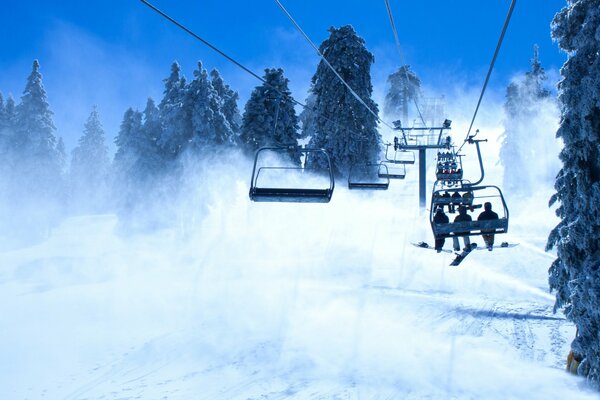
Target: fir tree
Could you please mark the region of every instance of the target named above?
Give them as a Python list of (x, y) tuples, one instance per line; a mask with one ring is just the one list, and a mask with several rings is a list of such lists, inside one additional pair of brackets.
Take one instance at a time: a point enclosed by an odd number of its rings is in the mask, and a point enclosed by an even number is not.
[(241, 115), (237, 103), (239, 99), (238, 93), (230, 88), (230, 86), (225, 83), (218, 70), (214, 69), (210, 72), (211, 82), (218, 95), (220, 108), (237, 140), (237, 136), (239, 136), (241, 124)]
[(199, 61), (198, 69), (194, 71), (194, 80), (189, 84), (187, 100), (191, 111), (192, 135), (191, 144), (196, 151), (203, 149), (212, 149), (215, 145), (232, 144), (234, 140), (234, 134), (225, 116), (221, 111), (220, 101), (217, 91), (214, 89), (207, 72)]
[[(289, 80), (285, 78), (282, 69), (265, 69), (264, 83), (254, 89), (246, 105), (242, 120), (242, 124), (240, 140), (245, 150), (252, 153), (263, 146), (297, 146), (299, 124), (289, 88), (288, 89)], [(291, 161), (296, 164), (300, 164), (300, 153), (292, 148), (288, 153)]]
[(389, 116), (395, 118), (401, 118), (403, 126), (408, 126), (408, 111), (410, 102), (418, 101), (421, 95), (421, 82), (415, 72), (411, 70), (409, 65), (404, 65), (395, 72), (388, 76), (387, 80), (390, 86), (385, 99), (384, 112)]
[(135, 111), (131, 108), (128, 108), (123, 117), (118, 135), (115, 139), (115, 143), (117, 147), (117, 152), (115, 153), (114, 164), (115, 172), (120, 181), (133, 181), (136, 176), (135, 166), (138, 161), (139, 155), (138, 144), (140, 135), (142, 128), (142, 115), (139, 111)]
[(565, 143), (560, 155), (562, 166), (555, 183), (556, 194), (551, 198), (551, 203), (560, 202), (557, 213), (561, 221), (549, 236), (548, 247), (556, 246), (558, 257), (551, 267), (549, 281), (551, 289), (556, 290), (556, 308), (566, 306), (565, 311), (567, 318), (575, 323), (578, 333), (571, 345), (572, 349), (582, 360), (577, 370), (578, 374), (583, 375), (600, 388), (600, 337), (598, 333), (600, 324), (600, 133), (600, 11), (600, 0), (568, 0), (567, 5), (553, 19), (553, 37), (569, 56), (561, 71), (563, 78), (559, 84), (559, 98), (562, 108), (561, 124), (557, 134)]
[(6, 107), (2, 93), (0, 91), (0, 155), (2, 159), (6, 160), (6, 153), (8, 149), (8, 145), (9, 141), (8, 138), (9, 134), (8, 131), (9, 125), (7, 116)]
[(105, 143), (105, 133), (99, 118), (99, 114), (95, 105), (84, 126), (83, 134), (80, 138), (77, 147), (72, 151), (71, 172), (71, 188), (73, 198), (80, 208), (86, 211), (97, 211), (104, 206), (107, 181), (107, 176), (109, 168), (108, 148)]
[[(315, 96), (314, 109), (314, 124), (309, 124), (306, 129), (313, 129), (310, 147), (323, 147), (329, 154), (336, 174), (347, 174), (351, 165), (377, 161), (380, 151), (381, 138), (377, 130), (377, 120), (364, 105), (360, 103), (334, 74), (322, 60), (313, 76), (310, 92)], [(320, 51), (341, 76), (374, 113), (378, 113), (378, 107), (371, 98), (373, 88), (371, 83), (370, 68), (375, 58), (365, 47), (365, 41), (357, 35), (351, 26), (344, 26), (338, 29), (333, 27), (329, 29), (330, 35), (320, 46)], [(325, 167), (323, 159), (314, 158), (315, 167)]]
[(60, 191), (63, 185), (60, 167), (60, 162), (56, 147), (57, 142), (54, 133), (56, 129), (53, 122), (53, 114), (48, 103), (46, 92), (43, 85), (39, 62), (34, 60), (31, 73), (28, 78), (20, 103), (16, 109), (15, 122), (15, 136), (13, 141), (13, 153), (15, 157), (16, 181), (28, 182), (19, 188), (25, 191), (24, 195), (33, 200), (52, 202), (60, 201), (61, 195)]
[(531, 179), (545, 178), (544, 174), (534, 174), (526, 173), (532, 166), (549, 168), (538, 164), (541, 159), (547, 159), (547, 140), (536, 136), (536, 127), (546, 123), (539, 118), (544, 118), (543, 112), (551, 106), (554, 100), (550, 99), (550, 92), (543, 86), (547, 76), (539, 60), (538, 45), (534, 45), (534, 57), (530, 61), (531, 68), (522, 78), (510, 83), (506, 90), (506, 100), (504, 105), (505, 117), (504, 124), (505, 130), (501, 137), (500, 161), (504, 168), (504, 186), (508, 191), (527, 194), (533, 190), (534, 184)]
[(136, 146), (139, 154), (137, 165), (138, 171), (146, 178), (154, 177), (162, 172), (164, 168), (163, 161), (160, 155), (160, 150), (157, 142), (161, 135), (163, 129), (160, 118), (160, 112), (152, 98), (148, 98), (145, 109), (143, 113), (143, 124), (141, 128), (141, 134)]
[(13, 98), (9, 95), (8, 99), (4, 101), (0, 94), (0, 159), (3, 160), (2, 167), (1, 166), (3, 179), (6, 183), (10, 180), (10, 176), (14, 174), (15, 150), (16, 130), (16, 106)]
[(157, 143), (161, 149), (161, 155), (167, 161), (175, 161), (185, 149), (191, 139), (192, 133), (190, 111), (186, 106), (186, 81), (184, 77), (180, 76), (180, 68), (178, 63), (174, 62), (171, 67), (171, 73), (169, 77), (164, 80), (165, 84), (164, 96), (159, 106), (160, 114), (163, 127), (162, 131)]
[(53, 114), (48, 104), (46, 92), (42, 83), (42, 76), (39, 70), (40, 66), (38, 61), (34, 59), (32, 71), (29, 77), (17, 111), (17, 124), (20, 137), (19, 141), (22, 146), (19, 150), (23, 151), (24, 155), (35, 156), (39, 161), (43, 160), (49, 162), (55, 161), (52, 158), (56, 144), (56, 139), (54, 133), (56, 129), (53, 122)]

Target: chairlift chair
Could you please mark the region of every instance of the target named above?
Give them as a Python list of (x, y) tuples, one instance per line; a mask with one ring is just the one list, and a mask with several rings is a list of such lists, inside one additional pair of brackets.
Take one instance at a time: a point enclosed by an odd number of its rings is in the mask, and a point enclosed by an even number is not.
[[(324, 149), (288, 146), (286, 147), (263, 147), (256, 151), (249, 193), (250, 200), (257, 202), (290, 202), (313, 203), (328, 203), (331, 199), (335, 184), (330, 157)], [(282, 161), (289, 150), (299, 152), (304, 158), (303, 166), (291, 166)], [(307, 168), (307, 160), (309, 156), (314, 157), (322, 157), (325, 166), (321, 168)], [(270, 154), (280, 157), (274, 157), (279, 161), (276, 165), (264, 166), (260, 163), (261, 155)], [(290, 178), (295, 180), (294, 184), (289, 183)], [(319, 180), (318, 186), (314, 181)], [(283, 153), (284, 157), (280, 158)]]
[(459, 181), (463, 179), (462, 155), (456, 154), (455, 150), (449, 151), (451, 152), (438, 153), (438, 161), (436, 169), (436, 179), (439, 181)]
[[(506, 233), (508, 229), (509, 215), (509, 211), (502, 193), (499, 187), (493, 185), (471, 186), (466, 185), (461, 187), (434, 190), (432, 194), (430, 213), (430, 222), (434, 237), (439, 238), (443, 238), (469, 236), (475, 236), (485, 234), (499, 234)], [(452, 207), (464, 206), (471, 211), (482, 208), (484, 202), (491, 202), (493, 205), (493, 209), (500, 217), (496, 220), (492, 220), (478, 221), (476, 216), (472, 215), (473, 220), (464, 222), (452, 222), (445, 224), (439, 224), (434, 222), (434, 216), (439, 206), (443, 210), (445, 206)], [(451, 197), (456, 193), (461, 194), (460, 198), (457, 196)], [(470, 193), (470, 196), (465, 197), (463, 193)]]
[(382, 163), (368, 163), (366, 164), (355, 164), (351, 166), (348, 178), (348, 188), (352, 190), (356, 189), (363, 190), (387, 190), (389, 187), (390, 179), (388, 166)]
[[(385, 161), (392, 164), (415, 164), (415, 160), (416, 160), (414, 152), (408, 150), (400, 149), (395, 140), (395, 144), (387, 143), (386, 146), (386, 150)], [(393, 147), (394, 154), (392, 155), (389, 154), (390, 150), (390, 147)]]
[(386, 168), (379, 168), (379, 178), (400, 179), (405, 179), (406, 175), (406, 169), (405, 164), (400, 164), (390, 163), (387, 161), (382, 161), (381, 164)]

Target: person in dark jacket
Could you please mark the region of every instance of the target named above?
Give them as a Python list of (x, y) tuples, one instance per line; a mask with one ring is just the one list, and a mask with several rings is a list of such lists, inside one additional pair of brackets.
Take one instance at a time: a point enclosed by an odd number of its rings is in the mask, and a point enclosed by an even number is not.
[[(449, 192), (447, 191), (446, 190), (442, 196), (440, 196), (444, 199), (444, 203), (448, 205), (449, 212), (451, 209), (451, 196)], [(443, 206), (442, 207), (443, 209)]]
[[(447, 224), (449, 223), (449, 219), (447, 215), (443, 212), (443, 207), (438, 207), (435, 214), (433, 218), (433, 222), (436, 224)], [(436, 237), (435, 240), (435, 248), (439, 254), (439, 251), (440, 253), (445, 243), (445, 238), (441, 237)]]
[(451, 210), (450, 208), (450, 213), (454, 213), (455, 212), (455, 208), (459, 206), (462, 202), (462, 195), (458, 192), (454, 192), (451, 197), (452, 201)]
[[(458, 208), (459, 215), (455, 217), (454, 222), (471, 222), (472, 218), (467, 212), (467, 208), (461, 204)], [(464, 247), (465, 251), (470, 251), (471, 247), (470, 239), (468, 235), (463, 236), (465, 248)], [(456, 235), (453, 238), (453, 246), (455, 251), (460, 251), (460, 246), (459, 239)], [(467, 232), (456, 232), (460, 234), (463, 233), (469, 233)]]
[[(499, 218), (498, 214), (492, 211), (492, 206), (490, 202), (486, 202), (484, 205), (484, 210), (478, 217), (478, 221), (496, 220), (500, 219)], [(494, 242), (494, 233), (488, 233), (494, 231), (488, 231), (482, 230), (482, 236), (485, 244), (490, 252), (493, 248)]]

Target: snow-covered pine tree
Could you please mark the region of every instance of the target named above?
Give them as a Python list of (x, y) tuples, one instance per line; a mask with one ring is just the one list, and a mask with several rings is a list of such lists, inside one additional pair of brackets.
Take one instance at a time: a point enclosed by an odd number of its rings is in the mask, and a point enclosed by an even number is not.
[(114, 159), (114, 166), (116, 175), (123, 179), (130, 180), (137, 176), (134, 167), (137, 162), (139, 157), (138, 145), (141, 129), (142, 131), (142, 115), (139, 111), (135, 111), (130, 107), (125, 111), (118, 135), (115, 139), (115, 143), (117, 147)]
[(0, 160), (2, 160), (0, 167), (1, 180), (2, 180), (5, 187), (2, 191), (3, 196), (0, 197), (5, 197), (9, 191), (7, 186), (15, 173), (14, 162), (15, 162), (14, 147), (16, 135), (15, 131), (16, 123), (16, 105), (14, 100), (10, 94), (6, 101), (2, 100), (2, 105), (0, 109)]
[[(313, 76), (310, 92), (315, 95), (314, 116), (314, 125), (309, 124), (307, 128), (315, 129), (309, 144), (312, 147), (324, 147), (329, 154), (336, 174), (347, 174), (351, 165), (377, 161), (381, 148), (381, 137), (377, 130), (377, 119), (350, 92), (322, 60)], [(371, 82), (370, 69), (375, 57), (366, 49), (364, 39), (360, 38), (350, 25), (339, 28), (329, 28), (330, 37), (320, 44), (320, 51), (341, 76), (374, 113), (378, 113), (378, 106), (371, 98), (373, 88)], [(315, 167), (323, 167), (324, 159), (314, 158)]]
[(405, 65), (400, 67), (397, 71), (388, 76), (387, 81), (390, 86), (385, 98), (384, 109), (385, 114), (393, 119), (400, 118), (404, 127), (409, 125), (408, 117), (409, 103), (414, 101), (418, 101), (421, 96), (421, 82), (415, 72), (411, 70), (409, 65)]
[(240, 132), (241, 122), (241, 116), (237, 102), (239, 99), (238, 93), (230, 88), (230, 86), (225, 83), (217, 69), (213, 69), (210, 73), (211, 78), (211, 82), (218, 95), (221, 112), (224, 114), (226, 119), (229, 124), (232, 131), (235, 136), (234, 142), (236, 143)]
[(540, 165), (541, 160), (547, 160), (547, 146), (543, 146), (550, 140), (542, 140), (536, 135), (538, 127), (547, 123), (545, 113), (549, 108), (555, 109), (554, 100), (550, 98), (550, 92), (544, 87), (544, 83), (547, 78), (539, 59), (538, 45), (534, 45), (534, 56), (530, 61), (531, 69), (522, 77), (510, 83), (506, 90), (506, 100), (504, 106), (505, 116), (504, 125), (505, 129), (501, 137), (500, 162), (504, 167), (504, 179), (503, 186), (510, 192), (524, 194), (528, 194), (535, 189), (532, 180), (545, 177), (543, 173), (527, 173), (532, 168), (548, 167), (548, 165)]
[(56, 161), (51, 159), (54, 154), (54, 150), (56, 145), (56, 138), (54, 135), (55, 127), (53, 121), (53, 114), (49, 106), (47, 99), (47, 95), (42, 83), (42, 76), (39, 70), (40, 66), (38, 61), (34, 60), (31, 74), (29, 75), (25, 89), (21, 98), (21, 102), (17, 110), (17, 120), (18, 132), (20, 136), (19, 141), (22, 147), (19, 149), (23, 155), (36, 157), (38, 161)]
[(100, 211), (105, 205), (108, 174), (110, 165), (105, 138), (105, 133), (101, 123), (97, 107), (94, 106), (84, 126), (83, 134), (79, 139), (78, 146), (73, 149), (70, 172), (71, 198), (77, 209), (81, 211), (92, 212)]
[(192, 133), (191, 144), (193, 150), (197, 152), (204, 150), (214, 150), (214, 145), (229, 145), (233, 144), (234, 138), (234, 134), (225, 116), (221, 111), (221, 107), (218, 93), (213, 87), (207, 72), (203, 67), (201, 62), (198, 62), (198, 68), (194, 72), (194, 79), (190, 84), (188, 88), (186, 101), (191, 112)]
[(573, 352), (582, 359), (576, 372), (600, 387), (600, 268), (600, 0), (568, 0), (566, 5), (555, 17), (552, 24), (554, 38), (569, 57), (561, 70), (562, 78), (559, 84), (559, 98), (562, 109), (561, 125), (556, 135), (564, 141), (564, 147), (560, 154), (562, 166), (555, 183), (556, 193), (549, 203), (560, 202), (557, 213), (561, 220), (557, 227), (551, 232), (548, 242), (549, 249), (556, 246), (558, 257), (549, 269), (549, 283), (551, 289), (556, 290), (556, 308), (566, 306), (565, 314), (577, 327), (578, 333), (571, 345)]
[(115, 195), (119, 197), (116, 201), (120, 206), (120, 211), (130, 212), (137, 203), (139, 172), (135, 168), (140, 156), (138, 148), (142, 129), (142, 113), (129, 107), (124, 114), (118, 135), (115, 139), (115, 143), (117, 147), (113, 162), (114, 188)]
[[(0, 209), (6, 209), (7, 207), (3, 205), (7, 191), (8, 175), (10, 172), (8, 152), (9, 148), (9, 133), (5, 102), (1, 92), (0, 93), (0, 160), (2, 160), (0, 163)], [(0, 218), (5, 219), (4, 215), (0, 214)]]
[(160, 112), (152, 98), (148, 98), (143, 114), (143, 124), (141, 128), (141, 134), (136, 144), (137, 151), (139, 154), (136, 164), (136, 169), (140, 175), (141, 179), (151, 179), (164, 172), (164, 167), (157, 141), (161, 136), (163, 127), (161, 123)]
[(43, 85), (39, 62), (34, 60), (31, 73), (27, 80), (26, 86), (16, 111), (16, 134), (14, 142), (14, 148), (17, 173), (21, 175), (18, 179), (25, 183), (22, 187), (31, 199), (46, 201), (57, 201), (60, 195), (58, 188), (62, 187), (60, 163), (56, 149), (56, 138), (54, 134), (56, 129), (53, 120), (53, 115), (47, 100), (47, 95)]
[(157, 143), (161, 149), (161, 155), (166, 162), (175, 161), (179, 156), (187, 147), (191, 138), (192, 134), (190, 111), (186, 106), (187, 87), (185, 78), (180, 75), (180, 67), (178, 63), (174, 62), (171, 67), (171, 73), (169, 77), (164, 80), (165, 84), (164, 96), (159, 105), (160, 114), (163, 128)]
[[(256, 87), (251, 94), (250, 98), (246, 104), (243, 116), (240, 139), (244, 149), (251, 153), (264, 146), (297, 146), (299, 124), (288, 85), (289, 81), (281, 68), (265, 69), (264, 79), (266, 83)], [(300, 164), (300, 153), (295, 150), (291, 150), (287, 152), (293, 164)]]
[(6, 153), (8, 149), (9, 138), (9, 134), (8, 127), (9, 126), (8, 121), (4, 99), (2, 94), (0, 91), (0, 158), (6, 161)]

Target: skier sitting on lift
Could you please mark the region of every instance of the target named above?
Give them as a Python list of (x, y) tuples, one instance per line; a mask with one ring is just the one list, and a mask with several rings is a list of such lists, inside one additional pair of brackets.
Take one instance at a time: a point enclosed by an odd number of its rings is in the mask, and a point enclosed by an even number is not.
[[(445, 224), (449, 223), (449, 219), (447, 215), (443, 212), (443, 207), (441, 206), (439, 207), (438, 207), (435, 214), (433, 218), (433, 222), (436, 224)], [(445, 243), (445, 238), (441, 237), (435, 237), (435, 248), (438, 253), (440, 253)]]
[[(467, 208), (461, 204), (458, 208), (459, 215), (455, 217), (454, 222), (471, 222), (472, 218), (467, 212)], [(470, 251), (471, 249), (470, 239), (468, 235), (463, 236), (465, 246), (464, 251)], [(453, 236), (453, 246), (455, 251), (460, 251), (460, 245), (458, 236)], [(456, 234), (466, 234), (470, 232), (456, 232)]]
[(459, 206), (462, 202), (462, 195), (458, 192), (454, 192), (452, 195), (452, 205), (450, 211), (450, 213), (454, 213), (455, 211), (455, 207)]
[[(490, 202), (486, 202), (484, 205), (484, 210), (478, 217), (478, 221), (496, 220), (500, 219), (499, 218), (498, 214), (492, 211), (492, 206)], [(494, 243), (494, 234), (490, 231), (482, 230), (482, 236), (485, 243), (489, 251), (492, 251)]]

